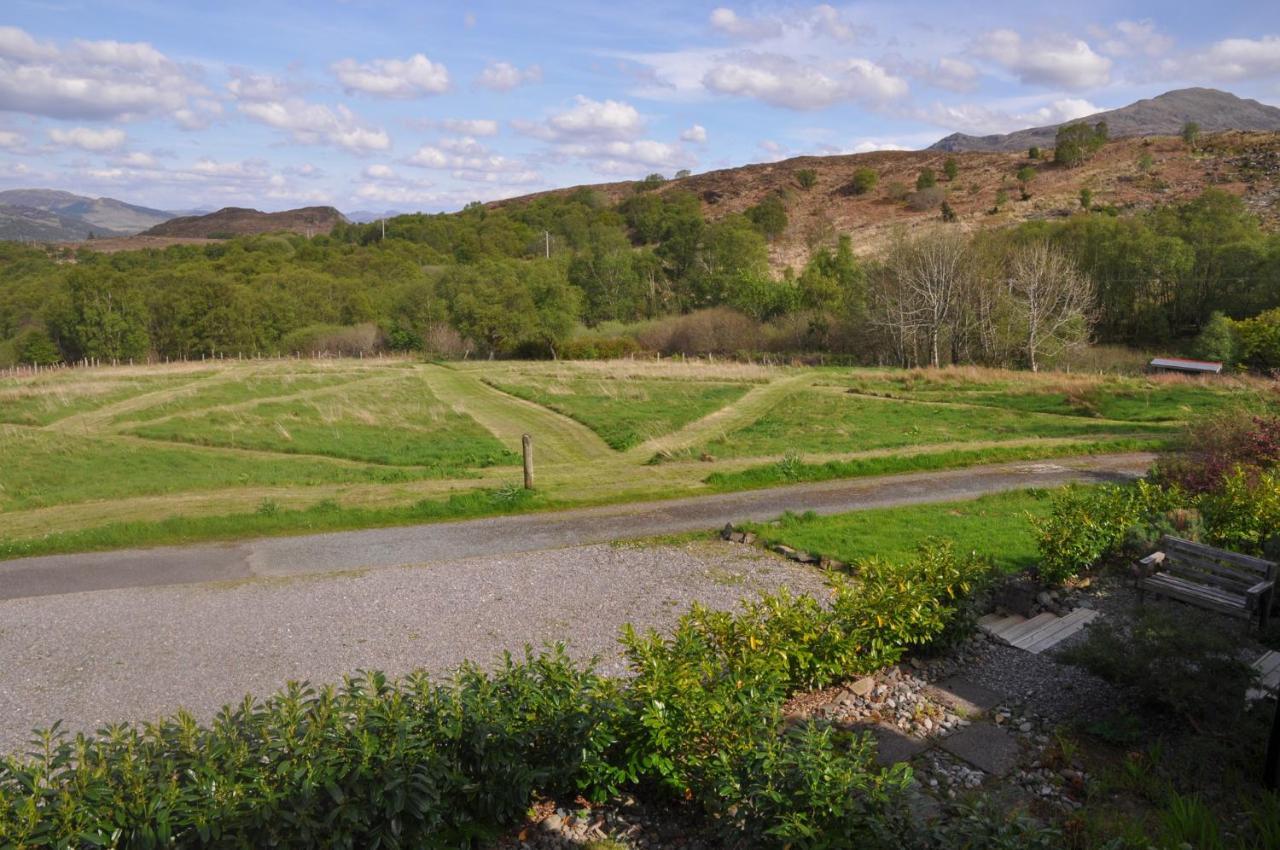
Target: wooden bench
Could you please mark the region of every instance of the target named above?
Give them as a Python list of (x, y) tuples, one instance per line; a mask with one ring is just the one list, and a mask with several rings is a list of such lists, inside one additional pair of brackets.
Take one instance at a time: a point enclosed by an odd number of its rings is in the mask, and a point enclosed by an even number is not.
[(1175, 599), (1206, 609), (1251, 621), (1256, 620), (1260, 627), (1266, 626), (1272, 605), (1277, 563), (1216, 548), (1171, 536), (1164, 536), (1159, 543), (1160, 550), (1135, 563), (1135, 574), (1140, 592)]

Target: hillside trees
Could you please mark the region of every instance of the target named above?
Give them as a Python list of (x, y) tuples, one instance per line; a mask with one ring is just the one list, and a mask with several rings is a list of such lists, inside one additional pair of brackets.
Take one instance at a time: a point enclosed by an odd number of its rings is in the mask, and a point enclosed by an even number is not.
[(896, 351), (901, 365), (914, 365), (920, 357), (931, 366), (941, 365), (942, 341), (958, 314), (960, 295), (972, 271), (967, 241), (961, 234), (937, 229), (916, 237), (899, 237), (890, 250), (874, 279), (872, 321), (886, 333)]
[(1061, 126), (1056, 133), (1054, 161), (1069, 167), (1076, 167), (1083, 164), (1097, 152), (1107, 140), (1106, 124), (1102, 122), (1092, 127), (1082, 121)]

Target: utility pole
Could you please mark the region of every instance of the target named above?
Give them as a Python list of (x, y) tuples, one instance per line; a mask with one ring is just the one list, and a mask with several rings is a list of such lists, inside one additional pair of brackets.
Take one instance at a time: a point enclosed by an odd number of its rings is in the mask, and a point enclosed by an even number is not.
[(545, 256), (548, 260), (550, 256), (550, 236), (549, 231), (544, 230), (545, 246)]
[(522, 435), (523, 466), (524, 476), (524, 488), (527, 490), (534, 490), (533, 446), (533, 439), (531, 435), (526, 433)]
[(385, 241), (386, 235), (385, 218), (380, 219), (381, 231), (381, 239)]

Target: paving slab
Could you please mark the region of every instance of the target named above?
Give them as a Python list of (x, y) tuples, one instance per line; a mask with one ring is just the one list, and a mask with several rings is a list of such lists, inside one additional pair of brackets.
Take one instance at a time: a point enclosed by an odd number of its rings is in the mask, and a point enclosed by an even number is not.
[(966, 718), (972, 718), (983, 714), (1003, 702), (1006, 696), (961, 676), (954, 676), (925, 688), (926, 693), (929, 697), (950, 707), (957, 713)]
[(908, 761), (931, 746), (930, 741), (904, 734), (898, 729), (882, 724), (856, 724), (850, 727), (853, 732), (870, 732), (877, 745), (876, 763), (884, 768), (899, 763)]
[(1003, 728), (987, 723), (975, 724), (941, 740), (938, 745), (944, 750), (987, 773), (1000, 778), (1006, 775), (1016, 766), (1020, 753), (1020, 749), (1017, 739)]

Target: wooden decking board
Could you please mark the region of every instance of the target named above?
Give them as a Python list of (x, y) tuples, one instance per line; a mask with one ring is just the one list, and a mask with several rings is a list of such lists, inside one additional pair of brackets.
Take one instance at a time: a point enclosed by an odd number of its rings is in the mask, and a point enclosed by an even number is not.
[(1258, 686), (1249, 690), (1248, 699), (1262, 699), (1270, 693), (1276, 693), (1280, 688), (1280, 652), (1268, 651), (1251, 665), (1259, 672), (1259, 681)]
[(1004, 640), (1011, 644), (1015, 644), (1021, 638), (1036, 631), (1057, 619), (1057, 616), (1051, 613), (1045, 612), (1012, 627), (1000, 635)]
[(1018, 646), (1034, 654), (1039, 654), (1055, 646), (1077, 633), (1098, 616), (1097, 610), (1079, 609), (1071, 612), (1056, 623), (1037, 634), (1034, 640)]

